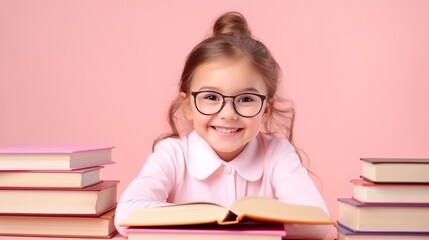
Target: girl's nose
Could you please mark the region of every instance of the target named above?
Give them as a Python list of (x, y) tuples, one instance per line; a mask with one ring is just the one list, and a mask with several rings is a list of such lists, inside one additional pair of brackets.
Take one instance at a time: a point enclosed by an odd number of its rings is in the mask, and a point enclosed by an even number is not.
[(218, 114), (218, 116), (222, 119), (228, 119), (233, 120), (237, 119), (238, 115), (234, 108), (232, 99), (225, 99), (225, 104), (221, 110)]

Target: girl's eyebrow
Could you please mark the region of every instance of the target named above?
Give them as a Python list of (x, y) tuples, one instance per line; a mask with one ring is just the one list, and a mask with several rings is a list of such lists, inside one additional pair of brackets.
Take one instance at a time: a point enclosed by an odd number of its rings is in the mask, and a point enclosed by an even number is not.
[(204, 86), (198, 89), (199, 91), (204, 90), (219, 91), (220, 91), (220, 89), (216, 87), (206, 86)]
[(253, 88), (247, 88), (242, 91), (249, 92), (254, 92), (259, 93), (261, 92), (257, 89), (252, 87)]
[[(222, 91), (223, 90), (217, 87), (209, 86), (204, 86), (198, 89), (199, 91), (206, 90), (219, 92), (221, 93)], [(261, 92), (257, 89), (252, 87), (248, 88), (242, 89), (236, 92), (240, 93), (244, 93), (249, 92), (259, 93)]]

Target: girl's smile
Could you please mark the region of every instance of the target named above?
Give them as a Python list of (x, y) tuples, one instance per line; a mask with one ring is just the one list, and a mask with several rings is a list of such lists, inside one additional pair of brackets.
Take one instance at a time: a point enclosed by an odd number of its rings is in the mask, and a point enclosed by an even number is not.
[(232, 134), (237, 132), (241, 130), (241, 128), (231, 128), (219, 127), (213, 126), (212, 128), (216, 130), (217, 132), (225, 134)]

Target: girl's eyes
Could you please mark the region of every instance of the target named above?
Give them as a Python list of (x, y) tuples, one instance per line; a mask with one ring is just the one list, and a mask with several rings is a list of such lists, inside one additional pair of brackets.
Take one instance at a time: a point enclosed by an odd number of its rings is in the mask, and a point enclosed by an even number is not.
[(213, 94), (207, 94), (209, 95), (205, 95), (204, 98), (206, 100), (214, 101), (218, 101), (220, 100), (220, 96)]
[(256, 97), (249, 95), (245, 95), (243, 96), (239, 96), (238, 101), (239, 102), (252, 102), (256, 100), (254, 98)]
[[(255, 96), (249, 95), (239, 95), (235, 98), (235, 102), (240, 103), (248, 103), (256, 101)], [(222, 100), (222, 96), (218, 94), (207, 94), (203, 96), (204, 101), (205, 100), (212, 101), (220, 101)]]

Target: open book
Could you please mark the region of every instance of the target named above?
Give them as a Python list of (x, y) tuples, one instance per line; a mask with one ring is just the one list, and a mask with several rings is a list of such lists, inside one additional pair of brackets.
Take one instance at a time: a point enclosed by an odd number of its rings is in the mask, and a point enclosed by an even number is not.
[(137, 227), (187, 225), (198, 224), (216, 224), (223, 225), (240, 223), (245, 220), (251, 220), (264, 222), (277, 223), (317, 224), (326, 225), (335, 224), (322, 209), (317, 207), (285, 203), (274, 199), (255, 197), (246, 197), (236, 201), (229, 209), (213, 203), (201, 202), (171, 205), (150, 208), (138, 209), (134, 210), (122, 224), (125, 227)]

